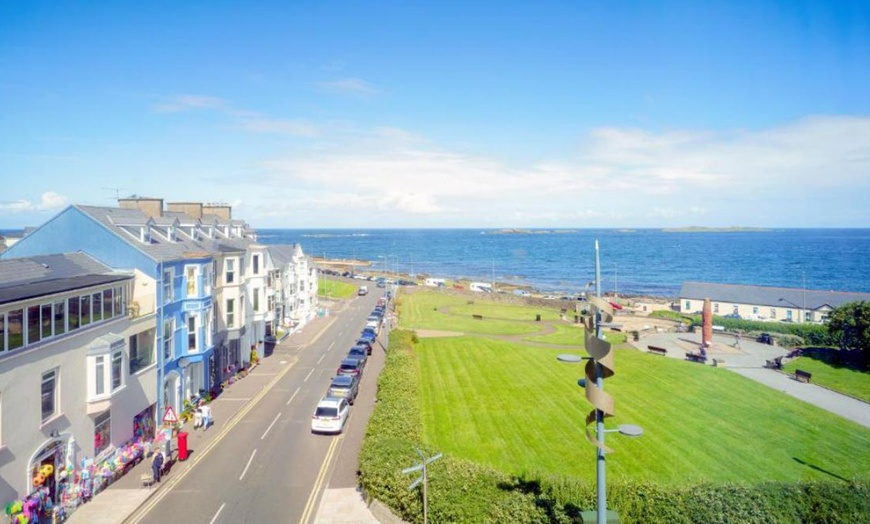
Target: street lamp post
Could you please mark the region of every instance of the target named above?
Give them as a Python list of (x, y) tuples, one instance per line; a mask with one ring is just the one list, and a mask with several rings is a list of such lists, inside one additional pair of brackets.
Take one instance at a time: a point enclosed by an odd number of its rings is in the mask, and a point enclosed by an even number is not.
[[(585, 367), (585, 378), (578, 381), (578, 385), (585, 389), (587, 397), (595, 409), (586, 416), (586, 435), (588, 440), (596, 446), (596, 487), (597, 497), (596, 520), (598, 524), (607, 524), (606, 477), (606, 453), (610, 451), (605, 445), (605, 433), (616, 431), (628, 436), (639, 436), (644, 432), (639, 426), (623, 425), (613, 430), (605, 430), (604, 417), (614, 415), (614, 399), (603, 392), (603, 380), (614, 374), (613, 356), (610, 343), (603, 339), (602, 328), (612, 320), (612, 310), (610, 305), (602, 299), (600, 264), (598, 243), (596, 239), (595, 244), (595, 296), (589, 299), (590, 306), (594, 311), (594, 327), (591, 319), (584, 320), (584, 334), (586, 346), (589, 357), (582, 357), (575, 355), (558, 355), (557, 360), (565, 362), (579, 362), (583, 360), (591, 360)], [(593, 437), (588, 426), (595, 420), (595, 436)]]

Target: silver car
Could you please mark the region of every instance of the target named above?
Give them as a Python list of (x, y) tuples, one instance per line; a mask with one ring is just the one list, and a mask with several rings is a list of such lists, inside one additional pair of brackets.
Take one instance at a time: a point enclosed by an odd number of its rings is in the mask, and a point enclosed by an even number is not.
[(358, 376), (352, 375), (338, 375), (334, 376), (327, 392), (328, 397), (343, 398), (347, 400), (349, 404), (353, 404), (359, 392), (359, 380)]

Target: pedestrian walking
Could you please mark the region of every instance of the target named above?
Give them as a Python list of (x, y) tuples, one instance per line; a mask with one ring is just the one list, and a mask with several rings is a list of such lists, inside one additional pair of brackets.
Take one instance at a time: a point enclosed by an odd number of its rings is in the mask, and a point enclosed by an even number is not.
[(740, 339), (741, 337), (739, 332), (735, 333), (734, 347), (736, 348), (740, 348)]
[(213, 422), (210, 406), (205, 403), (204, 401), (200, 401), (200, 406), (199, 404), (198, 411), (201, 416), (201, 425), (204, 431), (208, 429), (208, 428)]
[(155, 482), (160, 482), (161, 479), (162, 469), (164, 462), (163, 454), (160, 450), (156, 450), (154, 454), (151, 464), (153, 477)]

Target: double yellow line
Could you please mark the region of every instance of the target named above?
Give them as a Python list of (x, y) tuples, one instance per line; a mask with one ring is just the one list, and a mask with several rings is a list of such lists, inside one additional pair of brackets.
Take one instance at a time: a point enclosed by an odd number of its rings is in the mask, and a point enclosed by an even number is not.
[(132, 516), (125, 520), (125, 524), (138, 524), (180, 481), (188, 475), (201, 460), (205, 458), (216, 445), (220, 443), (227, 433), (237, 425), (247, 413), (251, 411), (258, 403), (294, 366), (298, 359), (294, 359), (282, 370), (254, 397), (226, 423), (216, 437), (201, 450), (194, 454), (187, 468), (170, 478), (160, 491), (150, 498), (134, 512)]
[[(284, 376), (291, 370), (298, 361), (298, 357), (293, 357), (283, 369), (254, 397), (226, 423), (216, 437), (201, 450), (194, 454), (187, 468), (175, 475), (167, 481), (159, 492), (147, 499), (145, 503), (135, 510), (123, 523), (128, 524), (139, 524), (149, 512), (153, 510), (168, 493), (185, 477), (192, 471), (199, 461), (205, 458), (209, 453), (226, 435), (229, 431), (233, 429)], [(314, 338), (302, 347), (313, 345), (335, 320), (333, 316)], [(327, 461), (325, 461), (318, 479), (322, 483), (321, 476), (325, 473)], [(330, 452), (332, 452), (337, 439), (330, 445)], [(316, 493), (317, 486), (312, 494)]]
[(338, 436), (332, 439), (321, 467), (299, 522), (305, 524), (314, 516), (312, 513), (314, 509), (318, 493), (321, 489), (326, 478), (329, 468), (338, 448), (342, 436)]

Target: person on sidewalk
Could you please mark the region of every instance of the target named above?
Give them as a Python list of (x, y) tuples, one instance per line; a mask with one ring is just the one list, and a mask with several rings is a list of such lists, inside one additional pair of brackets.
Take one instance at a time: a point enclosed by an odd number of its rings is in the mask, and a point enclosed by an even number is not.
[(208, 428), (213, 422), (211, 412), (211, 408), (204, 401), (200, 401), (199, 408), (198, 406), (197, 410), (201, 417), (201, 422), (200, 424), (205, 432)]
[(156, 450), (152, 459), (151, 465), (154, 482), (160, 482), (161, 476), (164, 460), (162, 452), (160, 450)]
[(740, 348), (740, 339), (741, 337), (739, 332), (738, 332), (736, 333), (735, 334), (735, 338), (733, 346), (736, 348)]

